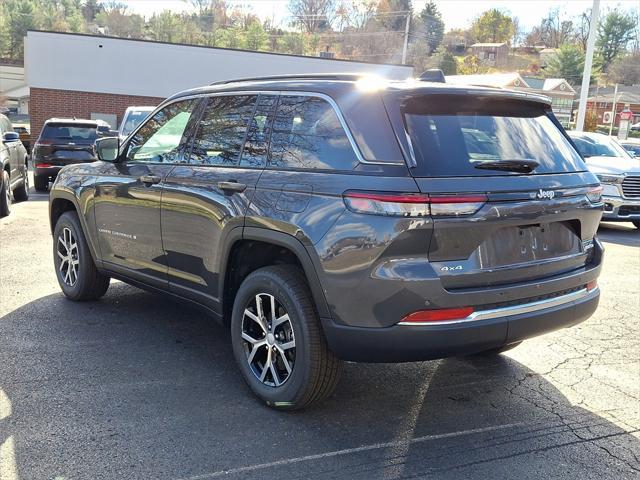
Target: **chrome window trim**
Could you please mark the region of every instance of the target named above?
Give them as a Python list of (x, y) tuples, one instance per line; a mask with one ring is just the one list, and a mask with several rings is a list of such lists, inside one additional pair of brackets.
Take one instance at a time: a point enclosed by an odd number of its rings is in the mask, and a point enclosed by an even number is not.
[(509, 316), (535, 312), (554, 307), (559, 306), (582, 299), (599, 291), (599, 286), (591, 290), (585, 288), (578, 291), (557, 297), (513, 306), (503, 307), (493, 309), (477, 311), (462, 319), (427, 322), (399, 322), (398, 325), (415, 326), (425, 326), (452, 325)]
[[(161, 103), (156, 109), (151, 112), (147, 118), (150, 119), (158, 112), (162, 109), (177, 102), (193, 99), (198, 99), (219, 96), (258, 95), (262, 94), (267, 95), (280, 96), (284, 95), (314, 97), (322, 99), (328, 102), (334, 111), (347, 137), (358, 162), (363, 164), (382, 165), (405, 165), (405, 162), (387, 162), (366, 160), (363, 156), (354, 138), (338, 105), (333, 98), (326, 94), (318, 92), (299, 91), (291, 90), (230, 90), (226, 91), (200, 93), (176, 98), (170, 101)], [(144, 121), (126, 137), (128, 139), (134, 136), (137, 132), (147, 122)], [(119, 154), (123, 153), (124, 141)]]

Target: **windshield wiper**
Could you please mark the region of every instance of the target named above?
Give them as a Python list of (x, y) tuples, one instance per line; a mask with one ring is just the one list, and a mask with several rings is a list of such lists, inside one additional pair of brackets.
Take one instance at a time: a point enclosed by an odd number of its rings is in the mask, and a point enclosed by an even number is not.
[(493, 170), (510, 171), (520, 173), (529, 173), (531, 172), (540, 165), (537, 161), (530, 159), (513, 159), (511, 160), (481, 161), (473, 162), (474, 168), (480, 169)]

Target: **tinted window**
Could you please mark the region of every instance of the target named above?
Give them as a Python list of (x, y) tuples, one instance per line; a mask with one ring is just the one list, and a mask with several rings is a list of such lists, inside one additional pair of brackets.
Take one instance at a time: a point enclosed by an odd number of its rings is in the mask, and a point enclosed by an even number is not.
[(533, 173), (538, 174), (582, 171), (586, 169), (583, 161), (541, 105), (503, 99), (498, 101), (494, 98), (475, 98), (463, 96), (432, 95), (414, 98), (406, 102), (403, 108), (407, 130), (411, 139), (418, 165), (413, 174), (420, 176), (453, 176), (514, 175), (514, 172), (475, 168), (483, 162), (506, 160), (534, 160), (540, 164)]
[(258, 101), (255, 111), (250, 123), (240, 163), (243, 166), (255, 168), (261, 168), (266, 165), (267, 159), (268, 149), (272, 126), (273, 119), (278, 97), (270, 95), (260, 95)]
[(47, 123), (44, 127), (40, 137), (43, 139), (58, 140), (63, 142), (86, 143), (93, 143), (97, 137), (97, 132), (96, 125), (69, 124)]
[(321, 98), (305, 96), (281, 96), (277, 109), (271, 139), (269, 158), (269, 166), (279, 168), (314, 169), (335, 169), (352, 170), (358, 161), (347, 136), (333, 108), (328, 102)]
[(184, 137), (185, 131), (195, 105), (196, 100), (187, 100), (173, 103), (160, 110), (141, 127), (131, 139), (127, 148), (127, 161), (162, 163), (175, 163), (183, 161), (184, 155), (187, 147)]
[(212, 165), (237, 165), (247, 131), (248, 124), (253, 115), (257, 96), (253, 95), (245, 96), (218, 96), (210, 98), (198, 128), (194, 141), (190, 163)]

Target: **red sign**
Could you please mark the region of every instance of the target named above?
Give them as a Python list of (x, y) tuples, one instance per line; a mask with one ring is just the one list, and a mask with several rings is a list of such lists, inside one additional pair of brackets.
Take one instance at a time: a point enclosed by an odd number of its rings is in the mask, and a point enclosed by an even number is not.
[(632, 120), (633, 116), (633, 112), (630, 110), (625, 110), (621, 112), (620, 113), (620, 120), (628, 120), (626, 121)]

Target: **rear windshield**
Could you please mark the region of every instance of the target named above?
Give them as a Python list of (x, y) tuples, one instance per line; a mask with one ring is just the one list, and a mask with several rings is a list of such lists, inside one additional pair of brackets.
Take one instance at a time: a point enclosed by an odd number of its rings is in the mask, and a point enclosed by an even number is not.
[(484, 97), (476, 98), (457, 95), (430, 95), (407, 100), (402, 107), (406, 125), (418, 165), (413, 175), (434, 177), (516, 175), (513, 171), (477, 168), (483, 162), (494, 162), (514, 160), (532, 160), (538, 163), (532, 174), (562, 173), (587, 170), (584, 163), (576, 151), (548, 115), (544, 106), (530, 102)]
[(59, 124), (48, 124), (45, 125), (41, 134), (41, 139), (61, 140), (82, 143), (95, 141), (97, 137), (97, 129), (95, 125), (87, 125), (75, 124), (71, 125)]

